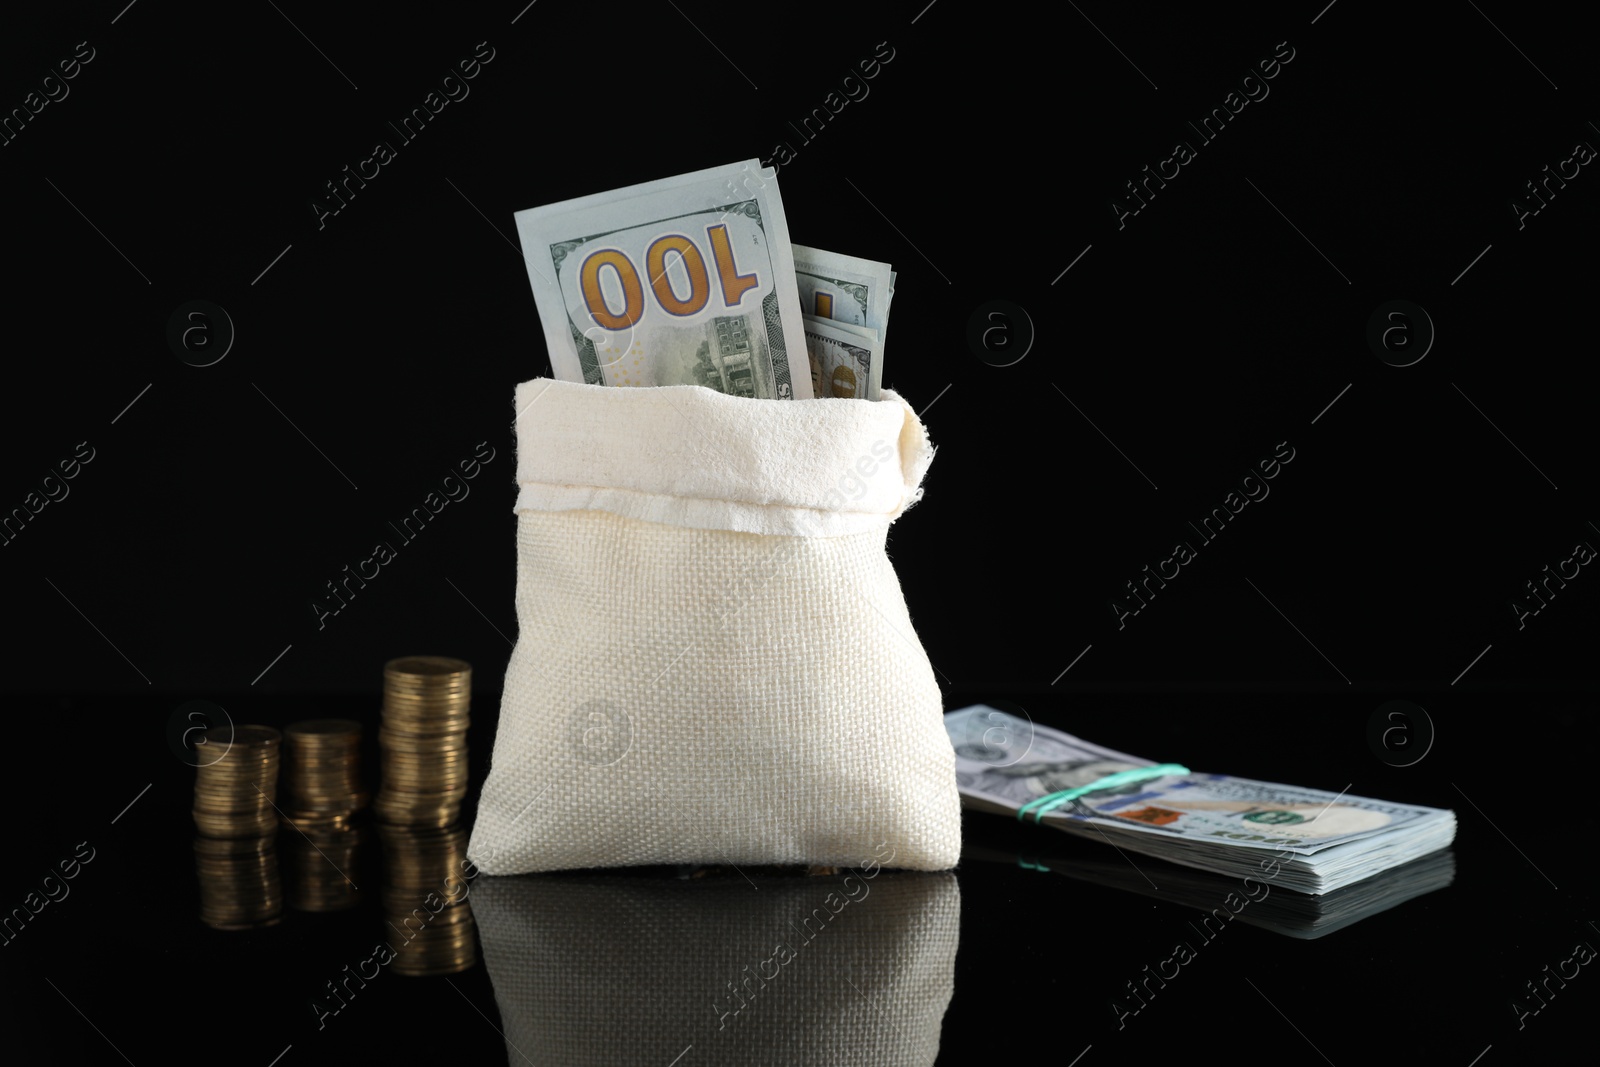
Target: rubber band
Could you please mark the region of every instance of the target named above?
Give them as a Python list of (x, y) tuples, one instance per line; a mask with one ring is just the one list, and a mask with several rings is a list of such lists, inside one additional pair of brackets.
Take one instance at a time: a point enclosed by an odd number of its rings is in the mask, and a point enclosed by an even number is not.
[(1182, 775), (1191, 773), (1188, 768), (1173, 762), (1146, 767), (1137, 768), (1107, 775), (1084, 786), (1050, 793), (1037, 798), (1022, 807), (1016, 815), (1020, 822), (1031, 812), (1037, 824), (1041, 821), (1043, 815), (1087, 793), (1169, 775)]

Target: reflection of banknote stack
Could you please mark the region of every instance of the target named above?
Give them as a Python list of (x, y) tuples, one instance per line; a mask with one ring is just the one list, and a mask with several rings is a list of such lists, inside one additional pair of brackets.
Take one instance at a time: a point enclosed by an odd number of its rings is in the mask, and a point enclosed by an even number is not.
[(467, 732), (470, 706), (471, 666), (463, 660), (434, 656), (418, 656), (395, 659), (385, 665), (383, 719), (378, 735), (383, 779), (373, 810), (385, 822), (422, 827), (444, 827), (455, 822), (467, 790)]
[(211, 728), (205, 732), (204, 753), (222, 752), (221, 757), (197, 765), (193, 816), (200, 834), (210, 837), (227, 838), (267, 837), (277, 829), (278, 817), (274, 807), (280, 759), (280, 733), (275, 729), (259, 725), (225, 725)]
[(455, 974), (476, 964), (475, 924), (468, 898), (464, 865), (468, 833), (459, 827), (423, 830), (380, 824), (385, 856), (385, 879), (382, 891), (383, 908), (392, 936), (390, 942), (396, 954), (391, 966), (398, 975), (421, 976)]
[(1395, 907), (1404, 902), (1453, 884), (1455, 874), (1454, 850), (1445, 849), (1320, 896), (1291, 892), (1271, 893), (1271, 880), (1259, 871), (1248, 886), (1233, 878), (1151, 860), (1134, 864), (1114, 854), (1055, 857), (1025, 856), (968, 844), (963, 850), (963, 860), (1014, 863), (1025, 869), (1059, 874), (1074, 880), (1130, 892), (1211, 913), (1227, 902), (1227, 913), (1250, 925), (1304, 940), (1319, 938)]
[(200, 895), (200, 920), (208, 925), (220, 930), (242, 930), (276, 924), (281, 916), (283, 900), (273, 835), (251, 838), (218, 838), (202, 836), (195, 839), (194, 848)]
[(367, 804), (369, 797), (359, 782), (360, 724), (352, 719), (321, 719), (293, 723), (284, 728), (283, 776), (284, 786), (279, 804), (285, 821), (302, 827), (346, 825), (351, 816)]
[[(1275, 885), (1310, 894), (1323, 894), (1449, 846), (1457, 825), (1452, 811), (1207, 773), (1136, 773), (1152, 762), (1098, 746), (980, 704), (945, 716), (945, 725), (955, 747), (958, 787), (967, 808), (1013, 815), (1180, 864), (1239, 878), (1271, 873)], [(1120, 779), (1108, 787), (1105, 780), (1114, 774)]]
[(301, 825), (296, 832), (286, 829), (281, 841), (287, 885), (286, 894), (289, 906), (297, 910), (311, 912), (330, 912), (348, 909), (361, 901), (361, 893), (351, 877), (357, 866), (359, 847), (365, 839), (365, 829), (341, 824)]
[[(681, 1057), (681, 1066), (843, 1064), (859, 1067), (927, 1067), (938, 1056), (942, 1021), (950, 1001), (961, 916), (959, 886), (953, 875), (841, 871), (829, 877), (678, 878), (649, 876), (543, 876), (480, 879), (472, 891), (510, 1062), (605, 1067), (661, 1067)], [(618, 1025), (618, 991), (626, 991), (626, 1025)]]

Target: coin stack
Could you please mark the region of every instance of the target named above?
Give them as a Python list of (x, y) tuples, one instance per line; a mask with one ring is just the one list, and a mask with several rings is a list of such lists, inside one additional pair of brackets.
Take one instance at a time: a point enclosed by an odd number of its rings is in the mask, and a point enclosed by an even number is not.
[(359, 866), (359, 848), (367, 838), (363, 828), (340, 824), (296, 825), (297, 833), (287, 831), (283, 840), (286, 894), (289, 907), (305, 912), (328, 912), (344, 910), (355, 906), (363, 896), (351, 878)]
[(468, 883), (463, 867), (468, 839), (466, 830), (453, 826), (442, 829), (423, 829), (379, 824), (385, 857), (385, 877), (382, 889), (383, 910), (396, 937), (390, 941), (396, 952), (392, 965), (395, 973), (411, 976), (458, 974), (476, 963), (475, 922), (467, 899)]
[(197, 766), (193, 815), (201, 835), (217, 838), (257, 838), (275, 833), (278, 818), (274, 807), (280, 756), (280, 732), (262, 725), (226, 725), (209, 728), (199, 752), (220, 752), (222, 756)]
[(379, 733), (382, 779), (374, 809), (380, 821), (416, 827), (444, 828), (456, 822), (467, 790), (467, 730), (469, 723), (471, 668), (465, 661), (445, 657), (419, 656), (392, 660), (385, 665), (383, 717)]
[(370, 795), (361, 787), (359, 776), (361, 725), (356, 721), (344, 719), (321, 719), (292, 723), (284, 729), (284, 794), (281, 805), (284, 821), (301, 828), (347, 826), (352, 816), (367, 805)]
[(273, 835), (250, 838), (221, 838), (202, 836), (195, 838), (194, 848), (200, 895), (200, 920), (219, 930), (243, 930), (276, 924), (281, 918), (283, 899)]

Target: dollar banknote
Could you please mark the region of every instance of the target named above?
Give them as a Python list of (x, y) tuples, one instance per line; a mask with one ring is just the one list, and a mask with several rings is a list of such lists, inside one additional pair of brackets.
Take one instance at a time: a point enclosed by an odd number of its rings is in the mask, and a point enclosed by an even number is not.
[(1261, 877), (1270, 862), (1276, 883), (1301, 892), (1322, 894), (1450, 845), (1457, 823), (1453, 811), (1241, 778), (1219, 773), (1172, 772), (1082, 793), (1045, 812), (1033, 802), (1100, 782), (1114, 774), (1156, 766), (1149, 760), (1112, 750), (980, 704), (946, 715), (945, 724), (956, 753), (957, 782), (965, 807), (1017, 816), (1180, 864), (1229, 875)]
[(805, 315), (831, 320), (843, 326), (856, 326), (875, 331), (877, 348), (872, 367), (871, 385), (868, 392), (855, 394), (875, 400), (881, 385), (883, 354), (896, 274), (888, 264), (795, 244), (793, 248), (797, 285), (802, 311)]
[(881, 372), (882, 345), (876, 330), (803, 314), (803, 326), (811, 368), (814, 396), (818, 398), (841, 398), (878, 399), (877, 379)]
[(885, 335), (896, 275), (888, 264), (795, 244), (792, 248), (802, 311), (806, 314), (876, 329), (881, 336)]
[(750, 160), (520, 211), (515, 218), (556, 379), (606, 386), (699, 385), (732, 395), (770, 399), (809, 399), (813, 396), (787, 224), (773, 169)]

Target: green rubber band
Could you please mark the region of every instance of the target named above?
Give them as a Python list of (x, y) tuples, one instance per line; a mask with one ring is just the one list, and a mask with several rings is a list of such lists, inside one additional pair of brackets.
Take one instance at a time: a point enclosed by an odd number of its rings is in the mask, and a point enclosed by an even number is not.
[(1020, 822), (1031, 812), (1036, 823), (1040, 822), (1044, 814), (1087, 793), (1164, 776), (1190, 774), (1189, 769), (1179, 764), (1167, 763), (1148, 767), (1137, 768), (1108, 775), (1084, 786), (1050, 793), (1037, 798), (1021, 808), (1016, 815)]

